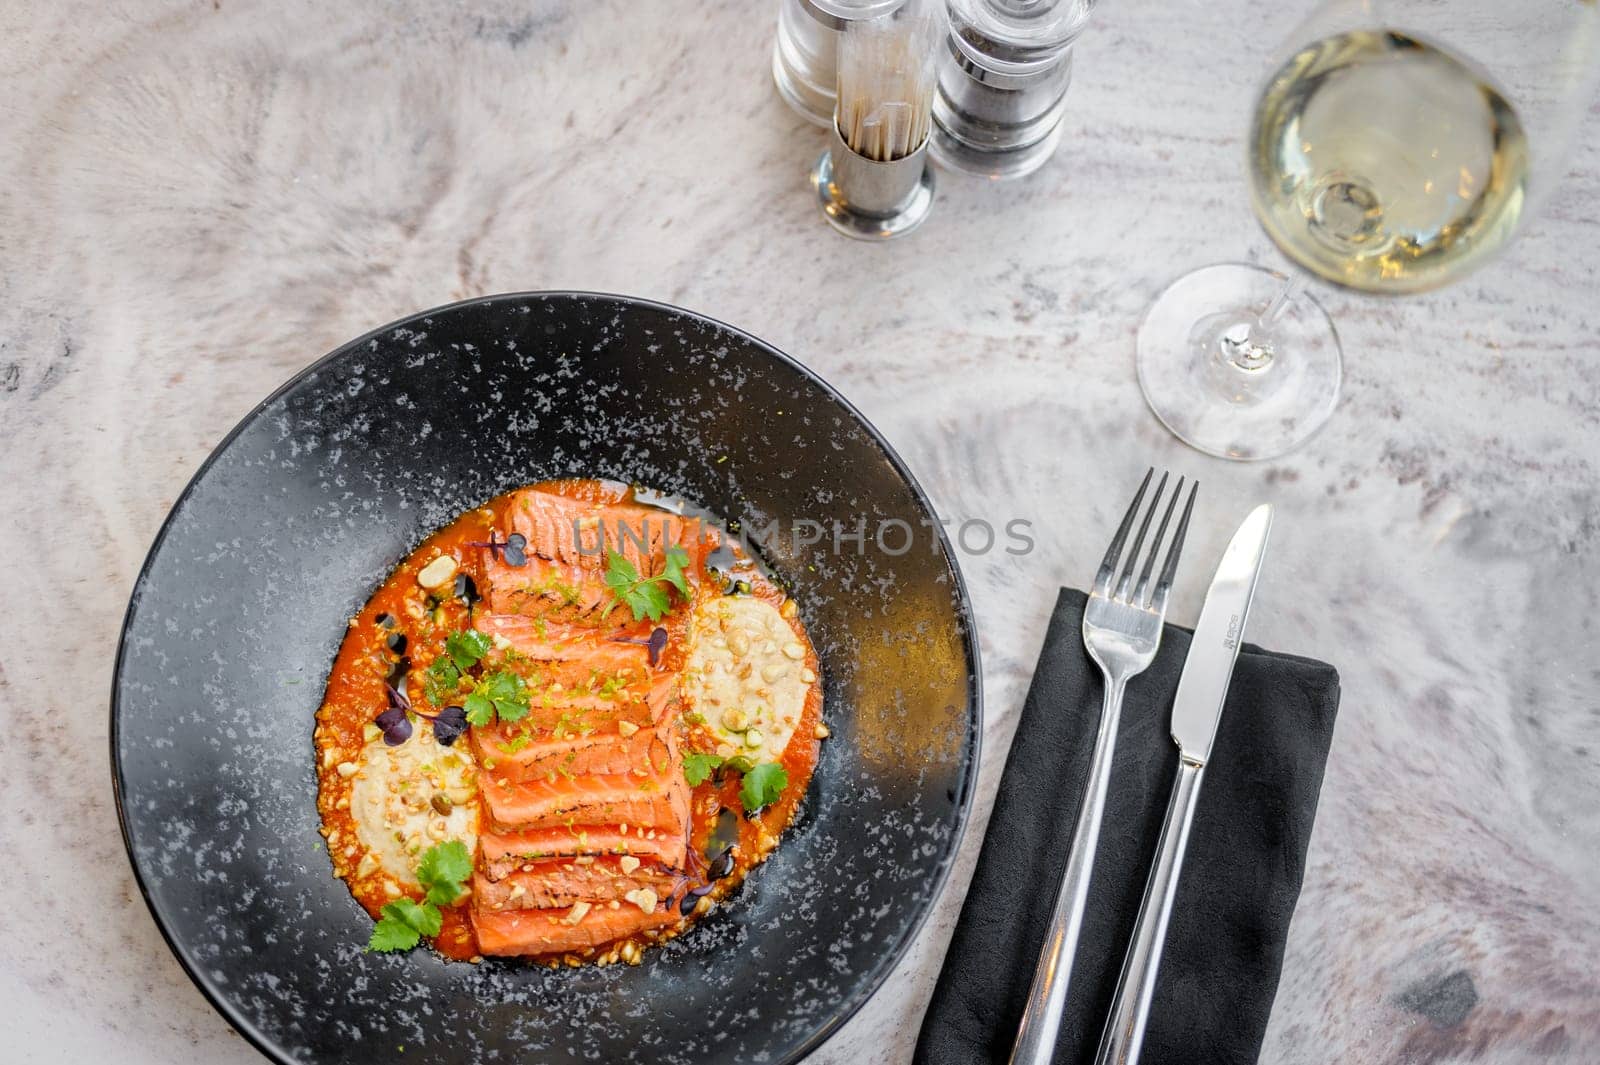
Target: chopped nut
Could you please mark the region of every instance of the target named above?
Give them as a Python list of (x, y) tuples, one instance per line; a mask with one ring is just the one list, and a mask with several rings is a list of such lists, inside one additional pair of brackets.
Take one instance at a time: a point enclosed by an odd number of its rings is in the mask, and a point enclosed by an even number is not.
[(417, 573), (417, 583), (423, 588), (431, 591), (443, 586), (455, 577), (459, 566), (451, 555), (440, 555)]
[(338, 764), (336, 771), (341, 777), (348, 778), (354, 776), (360, 768), (357, 763), (347, 761)]
[(746, 747), (754, 749), (761, 747), (765, 740), (764, 736), (759, 729), (752, 728), (745, 733), (744, 740)]
[(736, 656), (742, 657), (750, 651), (750, 645), (748, 637), (742, 632), (736, 630), (728, 634), (727, 645), (729, 651)]
[(782, 650), (784, 655), (789, 658), (795, 660), (802, 660), (805, 656), (805, 649), (799, 642), (790, 642), (785, 645)]
[(816, 674), (807, 667), (801, 671), (800, 675), (802, 682), (808, 685), (815, 682), (817, 678)]
[(818, 739), (824, 739), (831, 736), (831, 731), (825, 723), (819, 723), (814, 730), (814, 737)]
[(635, 905), (645, 914), (653, 914), (658, 902), (658, 896), (654, 890), (646, 887), (627, 892), (623, 896), (625, 900)]
[(430, 802), (433, 809), (440, 815), (447, 818), (451, 813), (454, 805), (451, 799), (447, 794), (440, 792), (434, 794)]
[(566, 924), (571, 925), (575, 925), (581, 921), (590, 911), (592, 907), (591, 903), (583, 901), (576, 902), (567, 916), (563, 919)]
[(636, 943), (629, 941), (621, 947), (620, 952), (622, 959), (629, 965), (636, 966), (640, 964), (641, 960), (641, 951)]
[(779, 608), (780, 615), (784, 618), (792, 618), (796, 616), (798, 612), (796, 601), (787, 598)]
[(731, 708), (722, 712), (721, 721), (722, 726), (730, 731), (741, 732), (748, 728), (750, 724), (749, 716), (746, 712), (738, 708)]
[(619, 866), (624, 874), (631, 874), (640, 867), (641, 863), (639, 859), (630, 855), (623, 855), (619, 862)]
[(788, 674), (788, 667), (782, 662), (772, 662), (762, 667), (761, 674), (762, 679), (771, 685)]
[(391, 881), (384, 883), (384, 891), (385, 895), (391, 898), (398, 898), (402, 893), (398, 885)]
[(358, 879), (367, 877), (377, 870), (379, 863), (377, 858), (373, 854), (369, 853), (362, 858), (358, 864), (355, 874)]
[(636, 733), (639, 729), (638, 725), (629, 721), (624, 720), (619, 722), (618, 727), (619, 734), (625, 738), (630, 737)]

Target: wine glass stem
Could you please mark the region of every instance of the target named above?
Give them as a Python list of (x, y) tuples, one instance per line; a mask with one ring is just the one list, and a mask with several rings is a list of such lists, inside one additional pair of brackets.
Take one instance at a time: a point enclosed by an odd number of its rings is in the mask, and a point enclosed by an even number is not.
[(1299, 272), (1291, 272), (1270, 303), (1259, 313), (1243, 319), (1221, 333), (1219, 340), (1223, 356), (1234, 368), (1251, 374), (1263, 372), (1271, 365), (1275, 357), (1273, 327), (1304, 287), (1305, 279)]

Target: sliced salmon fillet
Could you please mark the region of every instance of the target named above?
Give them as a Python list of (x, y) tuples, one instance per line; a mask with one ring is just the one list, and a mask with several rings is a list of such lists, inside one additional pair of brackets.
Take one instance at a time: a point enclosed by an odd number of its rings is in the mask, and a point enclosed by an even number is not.
[(527, 539), (526, 564), (512, 567), (498, 551), (484, 561), (489, 609), (496, 614), (517, 614), (581, 624), (600, 624), (599, 614), (614, 600), (603, 579), (610, 550), (623, 555), (641, 575), (659, 574), (664, 567), (667, 547), (681, 547), (689, 556), (690, 572), (699, 572), (705, 558), (721, 539), (715, 529), (706, 523), (635, 504), (596, 504), (532, 488), (515, 493), (507, 503), (501, 525), (503, 534), (519, 533)]
[(572, 828), (534, 829), (506, 832), (487, 832), (479, 836), (486, 871), (491, 878), (502, 878), (522, 866), (542, 858), (585, 855), (624, 854), (653, 858), (668, 868), (683, 869), (687, 855), (687, 835), (655, 832), (655, 838), (649, 838), (647, 827), (635, 825), (576, 825)]
[(473, 744), (481, 764), (492, 763), (494, 775), (513, 782), (555, 776), (617, 775), (652, 764), (671, 757), (668, 737), (663, 729), (642, 726), (630, 736), (624, 738), (615, 727), (581, 734), (563, 732), (560, 739), (551, 734), (533, 738), (536, 733), (520, 731), (520, 726), (499, 726), (472, 729)]
[(652, 863), (647, 866), (634, 859), (632, 872), (624, 872), (619, 858), (547, 859), (495, 880), (479, 873), (474, 880), (474, 905), (491, 910), (539, 909), (569, 907), (580, 901), (622, 900), (630, 892), (647, 888), (664, 902), (682, 881), (681, 877)]
[(685, 832), (688, 818), (688, 789), (680, 771), (673, 767), (672, 773), (634, 773), (573, 778), (540, 779), (515, 783), (496, 778), (480, 779), (483, 798), (497, 827), (547, 828), (586, 823), (644, 825), (658, 831)]
[(664, 906), (658, 906), (648, 915), (631, 903), (625, 903), (613, 910), (606, 904), (593, 905), (573, 923), (573, 909), (550, 909), (491, 911), (474, 906), (470, 913), (480, 951), (487, 955), (516, 955), (553, 953), (597, 946), (644, 930), (672, 925), (683, 919), (677, 912)]

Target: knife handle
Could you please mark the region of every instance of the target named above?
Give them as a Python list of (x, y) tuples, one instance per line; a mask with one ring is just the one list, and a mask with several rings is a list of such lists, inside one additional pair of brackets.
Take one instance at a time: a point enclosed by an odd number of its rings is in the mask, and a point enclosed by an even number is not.
[(1126, 682), (1126, 678), (1108, 678), (1084, 799), (1075, 828), (1065, 873), (1059, 888), (1051, 924), (1039, 958), (1009, 1065), (1050, 1065), (1054, 1057), (1073, 961), (1077, 948), (1104, 810)]
[(1148, 1017), (1161, 954), (1204, 769), (1202, 764), (1182, 759), (1133, 935), (1123, 966), (1106, 1027), (1096, 1058), (1096, 1065), (1136, 1065)]

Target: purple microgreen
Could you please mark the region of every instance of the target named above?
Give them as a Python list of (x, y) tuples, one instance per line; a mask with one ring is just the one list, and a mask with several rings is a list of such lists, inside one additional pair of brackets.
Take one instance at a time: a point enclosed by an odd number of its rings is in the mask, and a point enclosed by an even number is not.
[(466, 542), (466, 546), (481, 547), (489, 550), (496, 559), (502, 559), (507, 564), (514, 567), (521, 567), (527, 564), (526, 551), (527, 541), (525, 535), (518, 533), (512, 533), (504, 540), (500, 540), (496, 531), (491, 530), (489, 541), (474, 541)]
[(630, 637), (615, 637), (612, 642), (622, 643), (643, 646), (648, 649), (650, 666), (654, 668), (658, 666), (661, 654), (668, 641), (668, 633), (666, 629), (661, 627), (655, 627), (648, 638)]
[(699, 899), (713, 890), (714, 884), (708, 883), (688, 889), (679, 904), (679, 909), (682, 914), (688, 915), (698, 903)]
[(449, 747), (457, 740), (467, 727), (466, 711), (460, 706), (447, 706), (431, 719), (435, 737), (442, 745)]
[(392, 631), (385, 638), (386, 645), (391, 652), (397, 655), (404, 655), (408, 643), (407, 636), (402, 632)]
[(385, 743), (389, 746), (399, 746), (408, 740), (412, 733), (412, 724), (405, 710), (398, 706), (393, 706), (378, 715), (375, 722), (382, 731)]
[(381, 612), (376, 616), (375, 621), (378, 626), (387, 629), (393, 629), (397, 623), (396, 619), (390, 614), (386, 612)]
[(411, 701), (406, 693), (396, 686), (385, 682), (385, 690), (389, 709), (397, 709), (403, 712), (410, 711), (412, 707)]
[(504, 546), (504, 555), (506, 563), (513, 567), (521, 567), (527, 564), (526, 550), (527, 540), (522, 533), (513, 533), (508, 536)]

